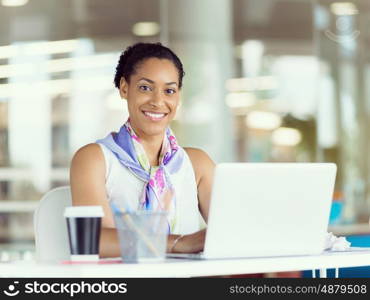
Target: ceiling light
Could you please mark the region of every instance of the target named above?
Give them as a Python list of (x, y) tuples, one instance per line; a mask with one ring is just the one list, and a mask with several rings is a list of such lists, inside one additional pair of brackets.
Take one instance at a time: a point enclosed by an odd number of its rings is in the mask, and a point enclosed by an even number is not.
[(257, 77), (252, 77), (236, 78), (228, 79), (226, 82), (226, 89), (232, 92), (251, 91), (274, 90), (278, 88), (278, 84), (276, 78), (272, 76), (259, 76)]
[(302, 137), (301, 133), (297, 129), (284, 127), (281, 127), (277, 129), (272, 133), (272, 141), (275, 145), (284, 146), (294, 146), (298, 145), (301, 141)]
[(256, 98), (254, 94), (250, 93), (228, 93), (226, 97), (226, 104), (231, 108), (243, 108), (251, 106), (256, 103)]
[(100, 76), (96, 77), (93, 77), (77, 79), (68, 79), (48, 80), (38, 81), (30, 83), (14, 83), (0, 84), (0, 99), (5, 99), (13, 97), (19, 93), (23, 94), (25, 90), (26, 91), (33, 89), (40, 89), (46, 92), (44, 94), (52, 94), (71, 93), (72, 89), (74, 91), (78, 90), (83, 91), (93, 91), (110, 90), (112, 89), (111, 78), (110, 76)]
[(340, 16), (347, 15), (353, 15), (358, 14), (358, 10), (355, 4), (350, 2), (337, 2), (331, 4), (330, 8), (333, 14), (338, 15), (342, 15)]
[(246, 117), (246, 124), (248, 128), (256, 129), (269, 130), (273, 130), (279, 127), (280, 126), (282, 121), (280, 116), (278, 114), (270, 112), (260, 111), (251, 111)]
[[(100, 54), (98, 55), (91, 55), (82, 57), (68, 58), (49, 60), (42, 64), (38, 63), (37, 66), (45, 72), (53, 73), (57, 72), (72, 71), (86, 69), (101, 68), (105, 68), (109, 67), (114, 66), (116, 58), (116, 54)], [(25, 63), (23, 64), (15, 64), (0, 66), (0, 78), (7, 78), (34, 74), (35, 63)]]
[(60, 53), (66, 53), (75, 51), (78, 48), (79, 44), (79, 40), (73, 40), (75, 39), (71, 40), (48, 41), (37, 42), (26, 45), (24, 51), (29, 55), (51, 54)]
[(28, 0), (2, 0), (1, 2), (3, 6), (11, 7), (22, 6), (28, 3)]
[(139, 22), (133, 25), (132, 32), (137, 36), (153, 36), (158, 34), (160, 30), (159, 24), (155, 22)]
[(49, 41), (33, 42), (26, 45), (16, 45), (0, 46), (0, 59), (4, 59), (12, 57), (19, 55), (18, 53), (21, 49), (22, 55), (37, 55), (48, 54), (65, 53), (74, 52), (78, 48), (80, 40), (61, 40), (59, 41)]

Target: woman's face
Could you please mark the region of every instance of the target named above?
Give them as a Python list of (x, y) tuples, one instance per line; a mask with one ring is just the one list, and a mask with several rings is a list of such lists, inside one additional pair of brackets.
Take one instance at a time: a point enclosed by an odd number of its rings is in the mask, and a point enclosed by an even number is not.
[(163, 135), (163, 132), (175, 115), (180, 98), (179, 93), (179, 74), (177, 69), (171, 61), (166, 59), (150, 58), (145, 60), (137, 65), (135, 73), (131, 75), (129, 84), (124, 78), (121, 79), (120, 88), (120, 93), (121, 97), (127, 99), (131, 125), (135, 131), (139, 136), (144, 136)]

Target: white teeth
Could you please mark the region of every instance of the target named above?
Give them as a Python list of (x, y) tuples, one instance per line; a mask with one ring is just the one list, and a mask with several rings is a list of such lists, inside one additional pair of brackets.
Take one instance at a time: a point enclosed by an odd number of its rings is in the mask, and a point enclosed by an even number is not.
[(156, 113), (144, 112), (144, 114), (152, 118), (156, 119), (160, 119), (164, 117), (166, 115), (162, 113)]

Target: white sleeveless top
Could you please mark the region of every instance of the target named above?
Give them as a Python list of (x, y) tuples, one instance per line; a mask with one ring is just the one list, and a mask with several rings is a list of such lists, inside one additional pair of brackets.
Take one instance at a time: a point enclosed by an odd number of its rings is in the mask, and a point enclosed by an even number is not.
[[(176, 220), (174, 227), (170, 234), (190, 234), (198, 231), (201, 227), (202, 219), (198, 207), (197, 186), (194, 171), (190, 160), (185, 150), (183, 164), (176, 174), (171, 175), (171, 181), (175, 189), (176, 195), (176, 204), (175, 208)], [(139, 203), (139, 199), (142, 194), (145, 182), (121, 164), (115, 155), (104, 145), (98, 144), (102, 151), (105, 159), (106, 171), (105, 177), (106, 183), (106, 191), (108, 200), (123, 206), (137, 208)], [(122, 201), (127, 201), (130, 203), (122, 203)]]

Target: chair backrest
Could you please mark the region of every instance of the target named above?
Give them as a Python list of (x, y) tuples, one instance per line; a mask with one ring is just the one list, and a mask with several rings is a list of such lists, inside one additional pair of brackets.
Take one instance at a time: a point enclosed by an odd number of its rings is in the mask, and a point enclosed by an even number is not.
[(45, 194), (40, 201), (34, 213), (34, 228), (36, 252), (36, 260), (39, 262), (54, 262), (69, 259), (70, 254), (67, 227), (65, 219), (63, 215), (65, 207), (72, 205), (70, 186), (65, 186), (63, 187), (59, 187), (52, 190)]

